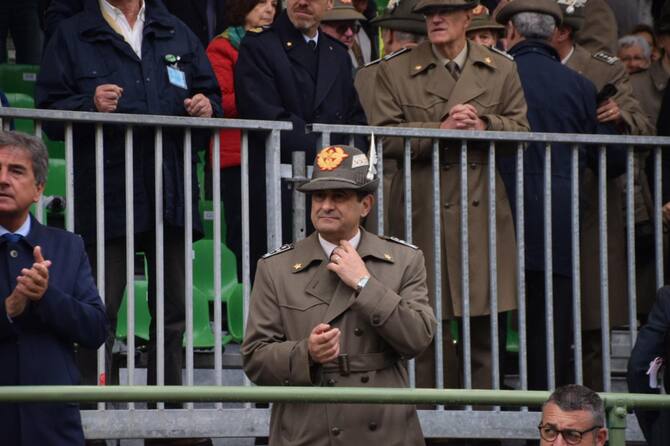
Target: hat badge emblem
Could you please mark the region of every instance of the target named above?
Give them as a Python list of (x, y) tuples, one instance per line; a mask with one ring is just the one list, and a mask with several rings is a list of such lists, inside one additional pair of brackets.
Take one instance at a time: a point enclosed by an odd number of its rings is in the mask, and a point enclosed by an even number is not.
[(334, 146), (329, 147), (325, 148), (318, 154), (317, 159), (317, 164), (320, 170), (325, 171), (331, 171), (335, 169), (340, 166), (343, 161), (349, 156), (342, 147)]

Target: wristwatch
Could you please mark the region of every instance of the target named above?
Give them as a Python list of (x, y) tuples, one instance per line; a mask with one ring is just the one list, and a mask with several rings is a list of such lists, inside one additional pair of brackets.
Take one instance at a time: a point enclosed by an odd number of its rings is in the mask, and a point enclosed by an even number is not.
[(363, 289), (366, 285), (370, 278), (370, 276), (362, 276), (358, 281), (356, 285), (356, 294), (359, 294)]

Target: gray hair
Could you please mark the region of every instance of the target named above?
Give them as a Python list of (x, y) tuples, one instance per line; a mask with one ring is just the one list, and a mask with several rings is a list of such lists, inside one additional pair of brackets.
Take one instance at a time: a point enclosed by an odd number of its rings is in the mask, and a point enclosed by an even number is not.
[(585, 386), (575, 384), (571, 384), (557, 388), (550, 396), (543, 406), (543, 410), (548, 403), (552, 403), (559, 407), (561, 410), (566, 412), (583, 410), (591, 413), (594, 423), (599, 426), (605, 427), (605, 416), (604, 403), (597, 393)]
[(410, 32), (397, 30), (393, 30), (395, 35), (396, 39), (403, 42), (421, 43), (425, 38), (424, 36)]
[(514, 15), (511, 20), (514, 27), (524, 38), (532, 38), (544, 40), (549, 40), (556, 28), (556, 21), (551, 15), (534, 12), (521, 12)]
[(13, 131), (0, 131), (0, 149), (8, 147), (14, 147), (29, 153), (32, 163), (33, 171), (37, 185), (43, 185), (46, 183), (48, 170), (48, 152), (46, 147), (41, 139), (24, 133)]
[(639, 46), (642, 50), (645, 58), (648, 62), (651, 57), (651, 49), (648, 43), (642, 36), (636, 35), (627, 35), (620, 38), (618, 42), (619, 49), (626, 48), (633, 46)]

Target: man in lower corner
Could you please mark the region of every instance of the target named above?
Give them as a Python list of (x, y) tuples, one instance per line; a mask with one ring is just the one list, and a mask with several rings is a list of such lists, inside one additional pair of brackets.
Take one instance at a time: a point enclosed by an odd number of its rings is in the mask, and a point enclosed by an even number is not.
[[(423, 254), (418, 248), (396, 239), (379, 237), (364, 230), (359, 223), (372, 209), (378, 181), (367, 156), (353, 146), (329, 146), (320, 151), (316, 158), (312, 179), (298, 189), (311, 194), (311, 219), (316, 231), (306, 239), (280, 248), (266, 255), (259, 261), (250, 304), (249, 318), (241, 350), (246, 374), (257, 385), (356, 387), (408, 387), (406, 361), (416, 356), (429, 346), (434, 336), (436, 320), (429, 303)], [(423, 445), (424, 441), (415, 407), (411, 405), (363, 405), (283, 403), (273, 405), (270, 430), (270, 445), (329, 445), (335, 442), (350, 445)]]

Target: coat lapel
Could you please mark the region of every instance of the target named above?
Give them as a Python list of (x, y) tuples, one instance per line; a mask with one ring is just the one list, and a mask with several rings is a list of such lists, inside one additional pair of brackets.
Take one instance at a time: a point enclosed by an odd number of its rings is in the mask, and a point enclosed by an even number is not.
[(482, 79), (480, 75), (472, 75), (474, 69), (474, 65), (484, 65), (489, 67), (495, 69), (493, 58), (487, 54), (483, 54), (483, 51), (487, 51), (478, 46), (468, 43), (468, 56), (459, 78), (455, 85), (449, 98), (451, 106), (458, 104), (464, 104), (469, 102), (486, 92), (485, 86), (481, 85)]
[(339, 70), (335, 68), (338, 62), (336, 56), (336, 52), (333, 42), (330, 42), (325, 33), (320, 33), (319, 38), (319, 43), (317, 47), (318, 59), (318, 73), (316, 83), (316, 89), (313, 107), (315, 111), (324, 99), (338, 76)]
[(292, 63), (299, 65), (305, 69), (309, 73), (313, 73), (316, 65), (316, 60), (313, 51), (307, 45), (302, 35), (293, 25), (288, 18), (286, 12), (283, 12), (276, 21), (273, 28), (278, 34), (283, 47)]

